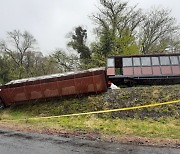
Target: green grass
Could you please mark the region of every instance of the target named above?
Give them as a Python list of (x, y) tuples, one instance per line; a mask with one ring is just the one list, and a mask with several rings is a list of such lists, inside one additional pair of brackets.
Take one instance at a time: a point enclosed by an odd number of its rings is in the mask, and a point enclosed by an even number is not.
[(59, 118), (43, 119), (33, 119), (18, 121), (11, 121), (12, 124), (16, 124), (26, 126), (32, 126), (35, 128), (39, 129), (43, 128), (52, 129), (63, 130), (61, 129), (76, 131), (91, 132), (95, 132), (101, 134), (115, 135), (122, 136), (138, 136), (142, 137), (159, 138), (180, 139), (180, 119), (172, 118), (161, 118), (157, 120), (156, 120), (149, 118), (145, 120), (137, 119), (133, 119), (129, 118), (125, 119), (108, 119), (98, 118), (94, 115), (90, 115), (92, 116), (86, 116), (64, 117)]

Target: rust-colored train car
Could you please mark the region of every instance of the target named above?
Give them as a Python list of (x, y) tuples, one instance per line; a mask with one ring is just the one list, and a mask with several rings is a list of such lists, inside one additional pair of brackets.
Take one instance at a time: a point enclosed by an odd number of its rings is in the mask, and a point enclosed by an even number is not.
[(107, 72), (108, 80), (109, 80), (116, 84), (123, 84), (121, 83), (130, 84), (136, 84), (134, 83), (141, 84), (165, 84), (180, 83), (180, 53), (176, 53), (172, 54), (159, 54), (141, 55), (123, 56), (119, 56), (109, 57), (107, 60)]
[(0, 87), (0, 99), (1, 107), (3, 107), (3, 105), (7, 106), (13, 104), (24, 103), (33, 100), (46, 99), (65, 96), (70, 95), (76, 95), (90, 93), (96, 93), (104, 91), (108, 90), (107, 89), (106, 73), (105, 68), (96, 68), (94, 69), (89, 69), (89, 70), (73, 72), (69, 72), (61, 74), (56, 74), (37, 77), (17, 80), (11, 81), (8, 83)]

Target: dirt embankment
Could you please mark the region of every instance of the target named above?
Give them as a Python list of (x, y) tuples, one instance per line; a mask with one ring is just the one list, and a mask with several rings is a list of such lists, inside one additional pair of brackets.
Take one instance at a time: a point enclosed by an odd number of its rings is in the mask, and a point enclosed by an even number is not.
[[(180, 98), (180, 85), (171, 85), (167, 86), (159, 86), (139, 87), (123, 88), (119, 90), (110, 90), (104, 95), (103, 102), (103, 108), (109, 109), (116, 108), (121, 108), (134, 106), (138, 106), (157, 103), (166, 102), (174, 100), (179, 100)], [(179, 117), (180, 113), (180, 103), (174, 103), (174, 104), (151, 107), (146, 108), (127, 111), (119, 112), (115, 112), (111, 113), (111, 117), (118, 117), (123, 118), (121, 117), (144, 118), (148, 117), (155, 118), (171, 116)]]
[[(97, 95), (85, 96), (78, 96), (69, 98), (65, 98), (62, 100), (42, 102), (35, 102), (28, 104), (12, 106), (4, 111), (9, 112), (15, 114), (15, 115), (19, 113), (24, 115), (33, 116), (49, 116), (66, 114), (86, 112), (121, 108), (151, 104), (176, 100), (180, 99), (180, 85), (158, 86), (136, 87), (125, 88), (121, 88), (116, 90), (109, 90), (105, 93)], [(120, 118), (132, 117), (130, 118), (148, 118), (146, 117), (155, 118), (172, 116), (179, 117), (180, 115), (180, 103), (176, 103), (172, 104), (140, 109), (131, 110), (129, 111), (113, 112), (108, 114), (104, 114), (98, 115), (100, 117), (115, 118), (119, 117)], [(2, 113), (0, 113), (1, 118)]]

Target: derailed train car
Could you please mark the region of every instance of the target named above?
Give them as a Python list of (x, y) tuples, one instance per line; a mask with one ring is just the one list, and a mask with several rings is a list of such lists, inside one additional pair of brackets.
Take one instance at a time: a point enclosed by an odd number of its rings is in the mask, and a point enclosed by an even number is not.
[(37, 77), (23, 79), (10, 81), (10, 82), (0, 87), (0, 108), (3, 108), (4, 106), (8, 106), (12, 104), (25, 103), (29, 101), (35, 100), (39, 100), (52, 98), (61, 97), (69, 95), (77, 95), (89, 93), (95, 93), (102, 92), (107, 90), (106, 75), (105, 68), (94, 68), (96, 69), (91, 69), (83, 71), (71, 72), (69, 72), (61, 74), (56, 74)]
[(24, 103), (35, 100), (40, 100), (56, 98), (72, 95), (78, 95), (92, 93), (96, 93), (106, 91), (111, 82), (117, 85), (124, 84), (132, 86), (134, 84), (173, 84), (180, 83), (180, 53), (175, 54), (158, 54), (144, 55), (122, 56), (116, 56), (107, 58), (107, 68), (98, 68), (86, 70), (85, 71), (69, 72), (61, 74), (56, 74), (37, 77), (23, 79), (11, 81), (4, 85), (0, 86), (0, 108), (14, 104)]
[(172, 54), (158, 54), (142, 55), (122, 56), (116, 56), (107, 58), (107, 72), (108, 80), (116, 84), (123, 84), (123, 83), (127, 85), (140, 84), (173, 84), (180, 83), (180, 53)]

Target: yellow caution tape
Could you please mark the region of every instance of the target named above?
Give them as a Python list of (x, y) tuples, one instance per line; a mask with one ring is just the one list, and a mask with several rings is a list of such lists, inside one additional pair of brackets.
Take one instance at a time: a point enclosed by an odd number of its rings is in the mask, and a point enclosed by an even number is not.
[[(180, 100), (174, 100), (176, 101), (172, 101), (161, 103), (152, 104), (139, 106), (129, 107), (116, 109), (106, 110), (97, 111), (82, 113), (69, 114), (56, 116), (40, 117), (31, 118), (25, 119), (18, 119), (21, 120), (31, 120), (46, 119), (54, 118), (67, 117), (75, 116), (86, 115), (95, 114), (104, 113), (115, 112), (120, 111), (124, 111), (138, 109), (152, 107), (164, 105), (176, 103), (179, 103), (180, 101)], [(10, 120), (6, 120), (4, 121), (9, 121)], [(1, 120), (3, 121), (5, 120)]]

